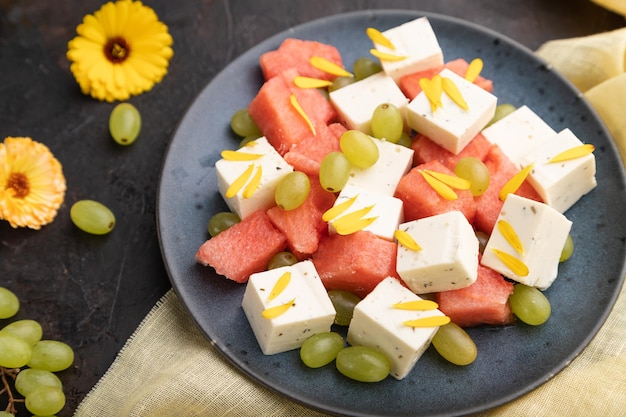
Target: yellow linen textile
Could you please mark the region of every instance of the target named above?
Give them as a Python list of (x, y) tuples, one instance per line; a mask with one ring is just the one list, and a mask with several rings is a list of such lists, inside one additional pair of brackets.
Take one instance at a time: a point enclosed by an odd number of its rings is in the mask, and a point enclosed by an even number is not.
[[(75, 413), (75, 417), (212, 416), (254, 417), (265, 416), (324, 416), (269, 391), (241, 374), (216, 351), (198, 330), (174, 292), (170, 290), (143, 321), (124, 347), (108, 371), (84, 400)], [(587, 348), (566, 368), (545, 384), (511, 403), (482, 414), (482, 417), (507, 416), (622, 416), (626, 415), (626, 295), (623, 290), (609, 318)], [(624, 71), (624, 53), (626, 42), (626, 29), (590, 37), (552, 41), (542, 46), (537, 53), (569, 78), (585, 95), (608, 126), (622, 155), (626, 155), (626, 75)], [(526, 366), (522, 363), (511, 366)]]

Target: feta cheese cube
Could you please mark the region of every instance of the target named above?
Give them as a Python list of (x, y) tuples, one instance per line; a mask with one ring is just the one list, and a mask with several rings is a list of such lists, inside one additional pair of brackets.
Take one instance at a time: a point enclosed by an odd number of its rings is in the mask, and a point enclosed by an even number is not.
[[(274, 197), (276, 186), (284, 176), (293, 171), (293, 169), (272, 146), (264, 136), (237, 150), (237, 153), (253, 155), (258, 155), (257, 159), (247, 160), (231, 160), (224, 158), (218, 160), (215, 164), (218, 182), (218, 189), (230, 209), (242, 219), (257, 210), (265, 210), (275, 205)], [(253, 168), (250, 179), (260, 170), (262, 175), (259, 185), (250, 196), (245, 195), (245, 185), (233, 197), (227, 197), (227, 190), (251, 165)], [(250, 183), (249, 179), (246, 184)]]
[(335, 207), (354, 198), (354, 202), (340, 214), (328, 221), (329, 229), (329, 233), (337, 233), (338, 224), (345, 222), (345, 217), (362, 209), (372, 208), (359, 218), (370, 218), (375, 218), (373, 222), (360, 230), (370, 231), (379, 237), (390, 241), (393, 240), (394, 233), (399, 224), (403, 221), (403, 201), (395, 197), (372, 192), (367, 189), (350, 185), (346, 185), (339, 194), (334, 204)]
[[(336, 313), (332, 303), (313, 264), (309, 259), (290, 266), (281, 267), (251, 275), (245, 290), (242, 303), (242, 307), (262, 350), (265, 355), (270, 355), (299, 348), (306, 339), (314, 334), (329, 331)], [(286, 287), (272, 300), (268, 299), (276, 283), (286, 273), (291, 273), (291, 278)], [(261, 315), (265, 309), (286, 304), (293, 303), (284, 313), (272, 318), (266, 318)]]
[(451, 79), (460, 92), (468, 106), (468, 111), (459, 106), (443, 91), (441, 95), (442, 106), (433, 111), (429, 100), (423, 91), (407, 105), (407, 122), (408, 126), (426, 136), (444, 148), (456, 155), (484, 128), (494, 115), (497, 102), (497, 98), (480, 87), (466, 80), (447, 68), (440, 72), (441, 77)]
[(398, 82), (402, 76), (412, 73), (443, 65), (443, 53), (436, 36), (427, 17), (421, 17), (390, 29), (383, 32), (383, 35), (393, 44), (394, 49), (389, 48), (380, 44), (374, 43), (375, 48), (381, 52), (405, 57), (404, 59), (396, 61), (386, 60), (381, 60), (381, 65), (385, 73), (393, 78), (395, 82)]
[[(546, 204), (513, 194), (509, 194), (505, 200), (499, 216), (496, 222), (505, 221), (510, 225), (518, 239), (523, 249), (522, 253), (518, 252), (503, 233), (498, 226), (495, 227), (488, 241), (481, 259), (481, 264), (490, 268), (515, 281), (544, 290), (552, 284), (557, 275), (560, 256), (572, 224), (563, 214)], [(512, 269), (498, 256), (494, 250), (499, 250), (521, 261), (528, 268), (528, 273)]]
[(372, 192), (376, 192), (385, 195), (392, 196), (400, 179), (411, 169), (413, 161), (413, 155), (414, 151), (410, 148), (382, 140), (373, 139), (379, 150), (379, 159), (374, 165), (367, 169), (363, 169), (356, 167), (352, 168), (347, 184), (367, 189)]
[(358, 345), (371, 347), (379, 350), (387, 355), (391, 363), (391, 375), (398, 380), (403, 379), (411, 370), (428, 347), (438, 328), (434, 327), (413, 328), (403, 323), (407, 321), (426, 317), (439, 316), (445, 315), (437, 309), (424, 311), (412, 310), (404, 310), (395, 308), (393, 304), (421, 300), (421, 298), (406, 288), (395, 278), (390, 277), (381, 281), (374, 290), (356, 305), (348, 331), (347, 340), (351, 345)]
[(478, 273), (478, 263), (479, 243), (472, 227), (463, 214), (459, 211), (453, 211), (400, 224), (399, 229), (407, 232), (422, 249), (416, 251), (399, 244), (397, 256), (397, 271), (400, 277), (414, 293), (421, 294), (459, 289), (469, 286), (476, 281)]
[(554, 157), (560, 153), (583, 144), (570, 129), (564, 129), (536, 150), (521, 159), (522, 165), (534, 164), (528, 179), (545, 203), (562, 213), (567, 210), (583, 196), (596, 187), (596, 170), (595, 157), (592, 153), (580, 158), (554, 163), (548, 162)]
[(528, 107), (524, 105), (491, 125), (483, 129), (482, 133), (485, 138), (492, 143), (498, 145), (505, 155), (515, 164), (521, 169), (523, 167), (522, 158), (526, 155), (540, 148), (545, 141), (552, 138), (557, 133), (540, 117)]
[(385, 103), (390, 103), (396, 106), (404, 116), (406, 112), (406, 107), (409, 101), (404, 95), (393, 79), (383, 72), (379, 72), (366, 78), (333, 91), (329, 93), (331, 102), (337, 111), (341, 122), (349, 129), (359, 130), (367, 134), (371, 134), (371, 120), (373, 112), (378, 105)]

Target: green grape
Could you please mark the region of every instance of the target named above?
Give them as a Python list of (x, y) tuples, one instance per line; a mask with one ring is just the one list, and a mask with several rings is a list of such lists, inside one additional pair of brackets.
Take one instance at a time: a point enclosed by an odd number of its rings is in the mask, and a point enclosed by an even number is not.
[(74, 353), (71, 347), (64, 342), (53, 340), (41, 340), (32, 347), (32, 355), (27, 364), (30, 368), (34, 368), (46, 370), (52, 372), (56, 372), (64, 370), (70, 367), (74, 360)]
[(382, 71), (382, 67), (379, 62), (368, 57), (361, 57), (356, 59), (353, 65), (353, 70), (355, 78), (358, 81), (366, 78)]
[(335, 309), (336, 313), (334, 323), (341, 326), (349, 326), (351, 320), (353, 315), (354, 308), (361, 300), (360, 298), (351, 292), (342, 290), (330, 290), (328, 293), (330, 299)]
[(351, 165), (349, 161), (342, 152), (335, 151), (326, 155), (322, 160), (319, 171), (319, 180), (322, 187), (326, 190), (333, 193), (338, 192), (343, 188), (348, 181), (351, 169)]
[(352, 379), (362, 382), (376, 382), (381, 381), (389, 375), (391, 365), (389, 360), (385, 354), (372, 348), (364, 346), (350, 346), (342, 350), (337, 354), (336, 361), (336, 366), (340, 373)]
[(334, 91), (351, 84), (355, 82), (356, 81), (354, 77), (349, 77), (339, 76), (341, 77), (336, 77), (328, 87), (328, 91), (330, 92)]
[(411, 137), (408, 133), (404, 132), (403, 132), (397, 144), (405, 147), (410, 148), (413, 142)]
[(56, 413), (62, 410), (65, 405), (65, 396), (62, 390), (56, 387), (48, 386), (41, 386), (30, 392), (28, 396), (25, 397), (25, 403), (27, 410), (36, 415), (48, 416)]
[(61, 380), (53, 373), (49, 371), (40, 369), (26, 368), (19, 372), (15, 380), (15, 388), (22, 396), (26, 397), (37, 388), (41, 386), (49, 386), (61, 389), (63, 386)]
[(477, 347), (469, 335), (459, 326), (452, 322), (440, 327), (439, 328), (432, 340), (432, 344), (439, 354), (448, 361), (454, 364), (463, 366), (474, 362), (477, 356)]
[(259, 139), (260, 136), (256, 135), (252, 135), (244, 137), (243, 137), (239, 143), (239, 148), (241, 148), (246, 145), (255, 140)]
[(22, 339), (31, 345), (35, 344), (41, 340), (43, 332), (42, 327), (37, 321), (26, 319), (20, 320), (10, 323), (0, 330), (0, 333), (9, 333)]
[[(15, 417), (15, 415), (7, 411), (0, 411), (0, 417)], [(32, 416), (35, 417), (37, 416)]]
[(467, 180), (471, 182), (471, 186), (470, 190), (473, 196), (481, 196), (487, 189), (490, 182), (490, 175), (488, 170), (484, 163), (478, 159), (473, 157), (464, 157), (458, 161), (454, 169), (455, 174), (459, 177)]
[(73, 204), (70, 210), (70, 216), (74, 224), (80, 229), (88, 233), (98, 235), (103, 235), (111, 232), (115, 225), (115, 217), (111, 210), (101, 203), (93, 200), (80, 200)]
[(230, 122), (231, 128), (235, 134), (243, 138), (253, 136), (257, 138), (261, 136), (261, 133), (258, 127), (251, 117), (247, 109), (244, 108), (236, 111), (232, 116)]
[(210, 236), (214, 237), (223, 231), (236, 224), (240, 222), (240, 218), (237, 214), (230, 212), (219, 212), (211, 217), (208, 223), (208, 231)]
[(396, 106), (390, 103), (384, 103), (377, 106), (372, 114), (371, 125), (372, 136), (379, 139), (384, 139), (389, 142), (398, 143), (404, 130), (404, 124), (402, 114)]
[(568, 260), (572, 255), (574, 250), (574, 243), (571, 234), (568, 234), (567, 238), (562, 251), (560, 258), (560, 262), (564, 262)]
[(344, 347), (344, 340), (340, 334), (333, 332), (323, 332), (310, 337), (302, 344), (300, 351), (300, 356), (303, 363), (310, 368), (318, 368), (326, 365), (332, 362), (336, 358), (338, 354)]
[(293, 265), (299, 261), (294, 254), (290, 252), (284, 251), (276, 254), (269, 261), (267, 269), (269, 270), (285, 266), (289, 266)]
[(117, 143), (121, 145), (129, 145), (135, 142), (140, 132), (142, 123), (140, 114), (136, 107), (129, 103), (119, 103), (111, 112), (109, 119), (109, 126), (110, 134)]
[(495, 110), (495, 113), (493, 117), (487, 125), (488, 126), (498, 121), (516, 110), (516, 108), (514, 105), (505, 103), (497, 106)]
[(549, 319), (551, 312), (550, 302), (540, 290), (536, 288), (522, 284), (515, 284), (513, 293), (509, 297), (509, 301), (512, 312), (522, 321), (527, 324), (536, 326), (544, 323)]
[(348, 160), (354, 165), (360, 168), (366, 169), (375, 164), (379, 157), (379, 149), (371, 136), (357, 130), (347, 130), (340, 138), (340, 148)]
[(15, 293), (8, 289), (4, 287), (0, 287), (0, 319), (4, 319), (12, 317), (17, 314), (19, 310), (20, 304), (19, 300)]
[(0, 332), (0, 366), (7, 368), (20, 368), (28, 363), (32, 356), (32, 348), (30, 344), (24, 340), (12, 334)]
[(275, 193), (275, 200), (276, 204), (285, 210), (292, 210), (297, 208), (305, 201), (309, 194), (311, 185), (309, 177), (305, 173), (298, 171), (293, 171), (281, 179), (276, 188)]

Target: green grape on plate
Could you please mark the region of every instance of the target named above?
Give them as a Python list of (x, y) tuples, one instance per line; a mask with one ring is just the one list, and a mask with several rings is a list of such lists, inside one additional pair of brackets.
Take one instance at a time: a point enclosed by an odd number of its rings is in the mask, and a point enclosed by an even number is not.
[(285, 210), (292, 210), (300, 206), (305, 201), (309, 194), (311, 185), (309, 177), (304, 173), (300, 171), (293, 171), (282, 178), (278, 184), (275, 191), (275, 200), (276, 204)]
[(322, 187), (326, 190), (333, 193), (341, 191), (347, 182), (348, 181), (351, 169), (351, 163), (342, 152), (335, 151), (328, 154), (322, 159), (319, 172), (319, 180)]
[(391, 103), (382, 103), (376, 107), (372, 115), (371, 122), (371, 126), (372, 136), (379, 139), (384, 139), (389, 142), (398, 143), (400, 140), (404, 130), (404, 123), (401, 111), (396, 106)]
[(378, 140), (358, 130), (348, 130), (340, 136), (340, 148), (346, 157), (354, 166), (365, 169), (369, 168), (375, 164), (379, 157), (379, 150), (374, 140)]
[(335, 332), (324, 332), (313, 335), (306, 340), (301, 347), (300, 352), (301, 359), (305, 365), (311, 368), (319, 368), (332, 362), (336, 358), (338, 354), (344, 347), (344, 341), (341, 335)]

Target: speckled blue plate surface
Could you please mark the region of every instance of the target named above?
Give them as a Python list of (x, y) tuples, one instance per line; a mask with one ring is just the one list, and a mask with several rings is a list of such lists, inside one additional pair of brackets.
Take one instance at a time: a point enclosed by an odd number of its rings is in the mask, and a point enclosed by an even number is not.
[[(265, 386), (303, 404), (331, 414), (359, 416), (446, 416), (475, 413), (503, 404), (539, 386), (569, 364), (591, 340), (607, 317), (623, 283), (626, 230), (624, 173), (616, 150), (601, 123), (573, 87), (536, 58), (529, 50), (497, 33), (457, 19), (412, 11), (389, 10), (356, 12), (312, 21), (279, 34), (254, 47), (229, 65), (205, 87), (183, 117), (172, 139), (163, 167), (158, 198), (158, 227), (163, 256), (174, 288), (200, 328), (220, 352), (244, 372)], [(247, 106), (263, 82), (257, 59), (263, 52), (274, 49), (287, 37), (316, 40), (336, 45), (348, 66), (359, 56), (367, 56), (371, 43), (364, 31), (370, 26), (383, 30), (422, 16), (429, 18), (442, 47), (445, 60), (481, 57), (485, 63), (482, 74), (493, 80), (498, 101), (529, 106), (557, 131), (568, 127), (581, 139), (596, 146), (598, 186), (565, 214), (573, 223), (572, 233), (576, 246), (573, 258), (561, 266), (558, 279), (546, 293), (552, 304), (552, 317), (545, 325), (538, 327), (519, 325), (502, 328), (476, 328), (469, 331), (479, 349), (478, 359), (468, 367), (456, 367), (441, 360), (431, 347), (407, 377), (400, 382), (391, 378), (376, 384), (362, 384), (344, 378), (331, 366), (315, 370), (308, 369), (300, 363), (298, 350), (271, 356), (262, 355), (240, 305), (244, 287), (215, 274), (213, 270), (196, 264), (194, 256), (200, 245), (207, 239), (206, 224), (211, 215), (226, 208), (218, 192), (214, 165), (222, 149), (236, 147), (237, 140), (230, 131), (229, 119), (236, 110)]]

